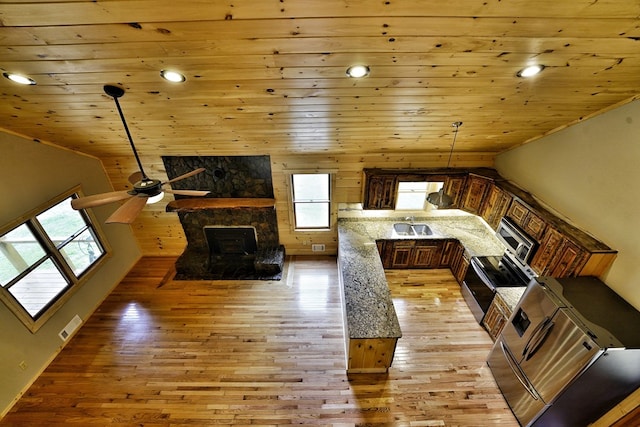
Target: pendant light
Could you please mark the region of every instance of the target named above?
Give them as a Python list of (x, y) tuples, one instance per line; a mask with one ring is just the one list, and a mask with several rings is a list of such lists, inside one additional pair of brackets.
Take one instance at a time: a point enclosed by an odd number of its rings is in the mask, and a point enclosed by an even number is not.
[[(439, 191), (435, 192), (429, 193), (426, 199), (428, 202), (434, 205), (438, 208), (447, 208), (453, 205), (453, 198), (449, 195), (444, 192), (444, 182)], [(447, 164), (447, 168), (449, 168), (451, 161), (457, 135), (459, 127), (463, 124), (461, 121), (452, 122), (452, 126), (455, 128), (453, 140)]]

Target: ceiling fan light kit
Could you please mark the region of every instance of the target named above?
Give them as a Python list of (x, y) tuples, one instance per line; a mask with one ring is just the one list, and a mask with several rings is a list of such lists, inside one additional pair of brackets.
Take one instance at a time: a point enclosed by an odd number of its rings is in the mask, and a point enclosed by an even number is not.
[(185, 196), (206, 196), (210, 191), (190, 190), (174, 190), (170, 188), (163, 188), (164, 185), (173, 183), (190, 177), (205, 171), (205, 168), (198, 168), (165, 182), (150, 178), (146, 175), (135, 146), (118, 100), (126, 92), (121, 87), (110, 85), (105, 85), (104, 90), (107, 95), (113, 98), (128, 138), (130, 145), (140, 171), (135, 172), (129, 176), (129, 182), (133, 185), (133, 189), (129, 191), (118, 191), (77, 198), (72, 200), (72, 208), (76, 210), (99, 206), (122, 200), (127, 200), (104, 222), (109, 223), (123, 223), (128, 224), (132, 223), (145, 206), (162, 200), (165, 192)]
[[(433, 192), (428, 194), (426, 200), (431, 204), (439, 208), (447, 208), (453, 206), (453, 198), (449, 195), (444, 192), (444, 182), (442, 186), (437, 192)], [(452, 126), (455, 128), (454, 133), (453, 141), (451, 147), (447, 164), (447, 168), (449, 168), (451, 161), (454, 148), (459, 127), (463, 124), (461, 121), (452, 122)]]

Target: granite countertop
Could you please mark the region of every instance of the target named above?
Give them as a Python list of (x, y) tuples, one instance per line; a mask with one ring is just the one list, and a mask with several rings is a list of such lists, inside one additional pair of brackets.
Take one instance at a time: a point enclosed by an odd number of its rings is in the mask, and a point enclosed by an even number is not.
[(433, 231), (433, 235), (423, 236), (398, 236), (393, 230), (393, 224), (403, 220), (384, 218), (338, 218), (338, 236), (339, 242), (338, 259), (345, 301), (345, 312), (348, 331), (347, 336), (352, 339), (363, 338), (400, 338), (402, 334), (376, 245), (376, 240), (458, 239), (465, 247), (466, 251), (470, 256), (487, 255), (501, 256), (504, 248), (483, 221), (474, 216), (457, 216), (453, 217), (415, 217), (413, 223), (426, 223)]
[(515, 307), (524, 293), (527, 287), (525, 286), (520, 286), (516, 287), (496, 287), (496, 293), (500, 295), (506, 304), (512, 312)]

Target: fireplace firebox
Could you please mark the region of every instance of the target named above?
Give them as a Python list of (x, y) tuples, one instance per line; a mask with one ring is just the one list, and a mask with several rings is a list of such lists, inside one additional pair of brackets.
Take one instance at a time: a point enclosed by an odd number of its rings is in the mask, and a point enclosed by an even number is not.
[(203, 229), (209, 250), (210, 256), (225, 255), (252, 255), (256, 253), (257, 249), (257, 237), (255, 227), (249, 226), (205, 226)]

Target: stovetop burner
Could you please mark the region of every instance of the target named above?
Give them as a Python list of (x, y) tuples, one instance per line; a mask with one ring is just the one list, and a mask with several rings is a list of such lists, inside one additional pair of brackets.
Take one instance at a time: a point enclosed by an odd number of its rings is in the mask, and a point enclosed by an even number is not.
[(504, 256), (503, 257), (491, 256), (480, 256), (478, 257), (473, 257), (472, 262), (481, 269), (484, 274), (485, 278), (491, 282), (489, 285), (494, 288), (499, 287), (511, 287), (526, 286), (528, 283), (528, 278), (514, 266), (510, 260)]

